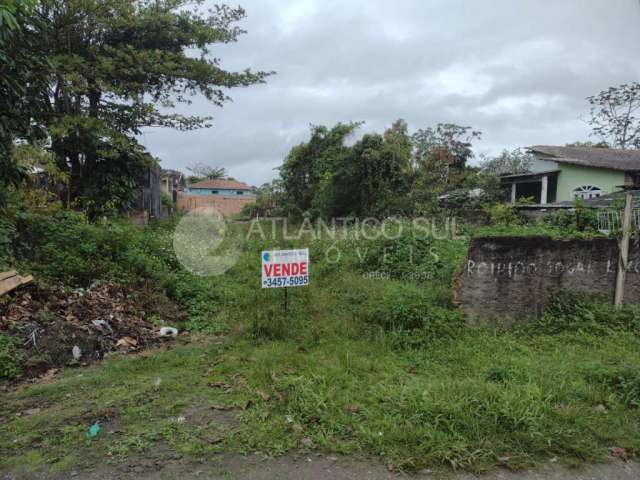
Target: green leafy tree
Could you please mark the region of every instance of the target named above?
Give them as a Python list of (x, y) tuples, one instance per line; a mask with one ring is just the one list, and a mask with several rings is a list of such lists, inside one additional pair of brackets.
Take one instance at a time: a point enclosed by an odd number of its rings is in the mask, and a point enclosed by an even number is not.
[(474, 130), (470, 127), (461, 126), (449, 123), (440, 123), (433, 127), (417, 130), (411, 137), (413, 148), (413, 156), (412, 160), (413, 170), (411, 201), (415, 213), (422, 214), (428, 213), (437, 208), (438, 197), (445, 193), (462, 187), (468, 173), (467, 162), (473, 157), (472, 142), (481, 137), (481, 132)]
[(409, 205), (407, 199), (410, 183), (410, 170), (411, 144), (404, 121), (398, 120), (383, 135), (367, 134), (350, 149), (349, 155), (337, 166), (332, 177), (331, 190), (332, 200), (324, 211), (325, 216), (370, 216), (383, 217), (396, 214), (407, 213)]
[(332, 197), (326, 190), (331, 187), (333, 174), (338, 165), (343, 164), (351, 149), (345, 145), (345, 140), (361, 124), (357, 123), (339, 124), (330, 129), (324, 126), (312, 126), (310, 140), (293, 147), (279, 170), (283, 193), (283, 207), (287, 213), (300, 215), (307, 212), (315, 216), (321, 215), (321, 210), (326, 210)]
[(26, 30), (32, 31), (34, 19), (41, 19), (45, 26), (40, 33), (37, 49), (50, 60), (51, 68), (47, 73), (46, 88), (29, 96), (40, 101), (39, 115), (30, 115), (28, 121), (46, 126), (52, 150), (62, 171), (69, 173), (67, 199), (84, 205), (115, 201), (125, 207), (134, 194), (136, 177), (154, 161), (134, 138), (145, 127), (167, 127), (187, 130), (210, 126), (210, 117), (184, 116), (171, 110), (179, 103), (189, 103), (191, 95), (200, 94), (219, 107), (229, 100), (227, 89), (264, 82), (269, 73), (246, 70), (239, 72), (223, 70), (219, 59), (210, 57), (210, 44), (234, 42), (244, 31), (235, 25), (245, 14), (243, 9), (218, 6), (206, 12), (202, 10), (203, 1), (169, 0), (141, 1), (119, 0), (41, 0), (36, 6)]
[(42, 92), (46, 90), (48, 82), (49, 64), (41, 48), (43, 35), (47, 23), (34, 15), (36, 0), (0, 0), (0, 207), (5, 203), (7, 190), (18, 185), (26, 178), (27, 171), (21, 167), (15, 156), (15, 139), (32, 139), (43, 136), (41, 125), (31, 120), (40, 115), (43, 107), (41, 99)]

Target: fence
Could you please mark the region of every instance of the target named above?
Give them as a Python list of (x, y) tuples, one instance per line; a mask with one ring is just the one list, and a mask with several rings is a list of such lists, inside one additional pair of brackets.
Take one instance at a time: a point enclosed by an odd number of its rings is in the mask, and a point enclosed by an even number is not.
[[(602, 210), (597, 212), (598, 226), (598, 230), (604, 233), (609, 233), (612, 231), (620, 231), (622, 228), (622, 213), (618, 211), (608, 210)], [(640, 209), (634, 209), (632, 212), (632, 226), (635, 231), (640, 231)]]

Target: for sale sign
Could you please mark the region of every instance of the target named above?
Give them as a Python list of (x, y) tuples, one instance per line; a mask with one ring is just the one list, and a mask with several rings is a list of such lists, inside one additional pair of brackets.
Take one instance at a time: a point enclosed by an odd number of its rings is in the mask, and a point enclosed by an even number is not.
[(262, 288), (275, 288), (304, 286), (309, 284), (309, 254), (308, 249), (299, 249), (295, 250), (284, 250), (262, 251)]

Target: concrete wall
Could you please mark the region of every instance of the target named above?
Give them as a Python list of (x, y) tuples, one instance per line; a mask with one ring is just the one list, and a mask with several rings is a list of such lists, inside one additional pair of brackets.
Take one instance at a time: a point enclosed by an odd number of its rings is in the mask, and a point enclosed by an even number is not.
[[(497, 237), (493, 238), (479, 238), (472, 241), (464, 268), (458, 275), (455, 297), (456, 301), (467, 315), (471, 323), (493, 323), (508, 325), (540, 316), (554, 291), (566, 289), (591, 293), (612, 302), (617, 268), (618, 250), (617, 241), (608, 239), (578, 240), (561, 241), (545, 237)], [(640, 246), (632, 244), (625, 294), (625, 302), (640, 303)]]
[(231, 216), (241, 213), (244, 205), (255, 202), (255, 196), (244, 196), (230, 197), (214, 195), (191, 195), (181, 192), (177, 192), (177, 210), (185, 212), (201, 207), (214, 207), (224, 216)]

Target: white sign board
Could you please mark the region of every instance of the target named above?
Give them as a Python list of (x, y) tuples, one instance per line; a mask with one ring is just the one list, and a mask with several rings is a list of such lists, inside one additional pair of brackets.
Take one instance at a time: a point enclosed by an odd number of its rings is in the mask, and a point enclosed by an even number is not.
[(276, 288), (305, 286), (309, 284), (309, 253), (308, 249), (299, 249), (295, 250), (284, 250), (262, 251), (262, 288)]

